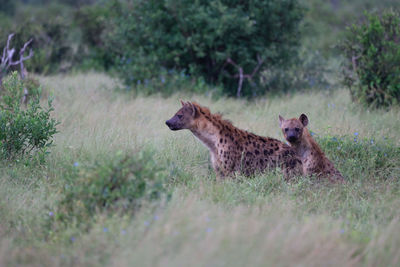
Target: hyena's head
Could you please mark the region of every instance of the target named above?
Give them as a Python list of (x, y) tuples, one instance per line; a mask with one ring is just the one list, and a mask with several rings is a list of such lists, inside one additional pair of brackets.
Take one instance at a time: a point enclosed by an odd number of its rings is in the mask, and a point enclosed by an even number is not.
[(308, 125), (308, 119), (306, 115), (305, 114), (301, 114), (299, 118), (287, 119), (286, 121), (283, 117), (279, 115), (280, 126), (282, 130), (283, 134), (285, 138), (289, 143), (294, 144), (300, 141), (302, 137), (303, 133), (303, 129)]
[(190, 102), (186, 102), (181, 101), (182, 106), (174, 116), (170, 119), (166, 121), (166, 125), (172, 130), (174, 131), (184, 129), (190, 129), (194, 126), (195, 122), (195, 121), (199, 116), (199, 112), (198, 107), (194, 104)]

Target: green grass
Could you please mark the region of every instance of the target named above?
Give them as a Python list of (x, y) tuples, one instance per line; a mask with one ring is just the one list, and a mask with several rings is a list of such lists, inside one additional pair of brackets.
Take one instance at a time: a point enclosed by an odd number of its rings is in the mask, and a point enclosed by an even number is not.
[[(398, 266), (400, 262), (400, 234), (399, 230), (400, 190), (400, 110), (396, 107), (387, 112), (362, 109), (351, 103), (348, 91), (291, 94), (283, 97), (266, 97), (253, 102), (222, 98), (216, 101), (204, 96), (174, 95), (166, 99), (158, 96), (136, 97), (114, 91), (117, 82), (104, 75), (91, 73), (84, 75), (44, 77), (40, 78), (48, 93), (54, 96), (55, 116), (61, 123), (46, 164), (40, 165), (33, 161), (0, 162), (0, 266), (61, 266), (277, 266)], [(278, 114), (288, 117), (297, 117), (303, 112), (309, 117), (311, 130), (317, 134), (317, 140), (349, 182), (343, 185), (330, 185), (307, 178), (301, 178), (289, 184), (284, 182), (281, 172), (265, 174), (249, 179), (240, 177), (216, 183), (214, 174), (209, 165), (209, 156), (205, 147), (188, 131), (171, 132), (163, 123), (174, 114), (180, 105), (179, 98), (198, 101), (215, 112), (221, 112), (237, 126), (258, 134), (282, 139), (278, 122)], [(117, 153), (132, 153), (141, 149), (154, 151), (155, 161), (168, 172), (165, 183), (172, 196), (170, 200), (145, 204), (134, 214), (99, 209), (82, 228), (77, 221), (60, 226), (52, 213), (57, 211), (65, 184), (88, 167)], [(356, 132), (357, 142), (353, 141)]]

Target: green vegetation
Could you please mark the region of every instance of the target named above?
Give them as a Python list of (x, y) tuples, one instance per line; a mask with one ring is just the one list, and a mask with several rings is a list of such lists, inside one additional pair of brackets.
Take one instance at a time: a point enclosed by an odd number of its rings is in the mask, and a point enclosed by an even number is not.
[(255, 73), (252, 77), (244, 81), (242, 94), (247, 95), (257, 94), (257, 88), (260, 84), (257, 71), (260, 67), (271, 68), (276, 65), (288, 66), (292, 58), (296, 55), (299, 38), (299, 23), (302, 17), (302, 10), (296, 0), (275, 1), (266, 1), (260, 0), (248, 2), (236, 1), (182, 1), (173, 2), (155, 1), (134, 1), (123, 9), (122, 15), (116, 19), (116, 31), (110, 41), (114, 44), (114, 49), (121, 60), (119, 67), (121, 75), (125, 82), (130, 85), (146, 79), (151, 80), (154, 76), (158, 77), (160, 69), (183, 71), (195, 77), (202, 77), (210, 84), (222, 83), (228, 95), (241, 95), (238, 90), (239, 72), (238, 67), (242, 68), (243, 74)]
[(399, 13), (392, 11), (388, 11), (381, 16), (377, 15), (369, 14), (366, 22), (360, 25), (354, 25), (348, 29), (345, 41), (342, 45), (346, 59), (345, 83), (349, 87), (354, 100), (375, 107), (386, 107), (400, 102), (400, 17)]
[(0, 156), (7, 159), (22, 155), (31, 155), (34, 153), (46, 153), (48, 148), (52, 145), (53, 140), (53, 136), (56, 132), (57, 121), (49, 116), (53, 109), (52, 102), (49, 98), (47, 109), (42, 108), (40, 104), (40, 88), (31, 88), (27, 108), (23, 107), (24, 90), (25, 86), (18, 76), (17, 72), (14, 72), (3, 81), (3, 89), (1, 93), (0, 108)]
[[(237, 126), (259, 134), (282, 139), (278, 124), (278, 114), (288, 117), (297, 116), (300, 111), (308, 115), (311, 129), (318, 142), (349, 182), (344, 185), (332, 185), (301, 177), (292, 183), (285, 183), (280, 172), (260, 175), (250, 179), (242, 177), (217, 183), (209, 164), (209, 156), (206, 148), (188, 131), (172, 132), (163, 124), (179, 107), (179, 98), (188, 99), (185, 95), (141, 97), (122, 94), (113, 90), (118, 84), (107, 76), (98, 74), (44, 77), (40, 78), (46, 92), (54, 94), (54, 116), (62, 122), (55, 137), (55, 144), (44, 165), (27, 165), (23, 162), (1, 162), (1, 184), (0, 217), (2, 221), (0, 247), (2, 265), (31, 265), (73, 266), (104, 265), (130, 266), (133, 261), (139, 265), (226, 265), (241, 266), (246, 263), (255, 266), (285, 264), (322, 265), (328, 261), (338, 265), (374, 266), (379, 263), (396, 266), (400, 236), (396, 229), (400, 226), (398, 218), (400, 185), (399, 110), (366, 112), (352, 102), (349, 93), (343, 89), (331, 93), (312, 92), (249, 102), (225, 98), (214, 99), (198, 95), (190, 98), (211, 108), (212, 112), (221, 112)], [(147, 184), (150, 191), (135, 194), (134, 177)], [(151, 192), (172, 193), (172, 199), (150, 200)], [(102, 193), (113, 187), (113, 181), (117, 182), (115, 189), (105, 197)], [(134, 196), (132, 203), (124, 208), (129, 198)], [(163, 181), (158, 188), (156, 181)]]
[[(142, 203), (148, 201), (162, 198), (165, 193), (166, 193), (162, 183), (166, 182), (167, 176), (160, 166), (157, 166), (150, 152), (144, 151), (137, 153), (132, 152), (123, 156), (121, 152), (108, 158), (104, 159), (83, 171), (77, 173), (77, 175), (67, 176), (68, 180), (60, 193), (65, 196), (61, 201), (54, 216), (59, 220), (68, 223), (72, 221), (83, 224), (88, 227), (87, 223), (97, 211), (118, 213), (125, 214), (132, 214), (141, 207)], [(74, 163), (74, 167), (79, 167), (79, 163)]]

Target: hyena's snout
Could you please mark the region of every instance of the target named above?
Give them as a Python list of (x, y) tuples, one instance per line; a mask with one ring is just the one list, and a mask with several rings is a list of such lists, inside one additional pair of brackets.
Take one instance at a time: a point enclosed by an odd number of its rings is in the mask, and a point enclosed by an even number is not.
[(292, 130), (288, 131), (286, 135), (288, 137), (286, 137), (289, 142), (296, 142), (299, 138), (299, 133), (295, 131), (290, 131)]
[(175, 117), (174, 117), (170, 119), (165, 122), (166, 124), (170, 129), (171, 130), (178, 130), (182, 128), (178, 126), (180, 125), (179, 124)]

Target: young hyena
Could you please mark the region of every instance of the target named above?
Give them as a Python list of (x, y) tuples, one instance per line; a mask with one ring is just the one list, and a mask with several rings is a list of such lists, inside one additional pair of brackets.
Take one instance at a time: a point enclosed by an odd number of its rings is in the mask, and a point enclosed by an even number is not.
[(299, 118), (300, 119), (294, 118), (286, 120), (281, 116), (279, 115), (280, 126), (285, 138), (296, 151), (302, 162), (303, 174), (306, 175), (312, 175), (314, 174), (321, 178), (327, 178), (332, 182), (344, 182), (344, 179), (340, 172), (335, 168), (333, 164), (325, 155), (317, 143), (311, 136), (306, 126), (308, 125), (308, 119), (306, 115), (302, 114)]
[(186, 103), (181, 101), (182, 107), (172, 118), (166, 121), (167, 126), (173, 131), (177, 130), (186, 129), (190, 130), (210, 151), (212, 165), (218, 177), (224, 177), (229, 176), (238, 171), (246, 176), (250, 176), (256, 172), (281, 166), (287, 179), (295, 175), (301, 175), (301, 161), (296, 155), (295, 151), (287, 145), (273, 138), (262, 137), (237, 128), (229, 121), (222, 119), (221, 114), (211, 114), (209, 109), (201, 106), (196, 103), (188, 102)]

